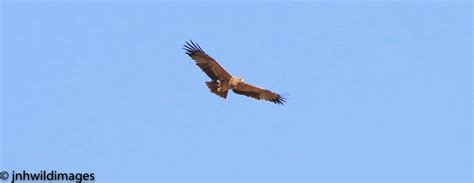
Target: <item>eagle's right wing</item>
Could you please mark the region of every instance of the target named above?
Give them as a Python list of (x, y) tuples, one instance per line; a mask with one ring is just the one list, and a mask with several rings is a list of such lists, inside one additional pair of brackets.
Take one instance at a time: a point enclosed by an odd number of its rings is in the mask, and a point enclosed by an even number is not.
[(243, 82), (238, 84), (236, 88), (233, 89), (234, 92), (238, 94), (244, 95), (258, 100), (264, 100), (272, 102), (276, 104), (280, 104), (282, 105), (286, 102), (285, 99), (287, 99), (278, 94), (271, 91), (245, 83), (243, 83)]
[(218, 81), (216, 80), (222, 81), (227, 80), (232, 78), (232, 76), (221, 66), (220, 66), (218, 62), (204, 52), (196, 42), (196, 44), (191, 41), (190, 40), (191, 44), (187, 42), (183, 49), (184, 49), (186, 50), (186, 54), (190, 56), (196, 63), (213, 81)]

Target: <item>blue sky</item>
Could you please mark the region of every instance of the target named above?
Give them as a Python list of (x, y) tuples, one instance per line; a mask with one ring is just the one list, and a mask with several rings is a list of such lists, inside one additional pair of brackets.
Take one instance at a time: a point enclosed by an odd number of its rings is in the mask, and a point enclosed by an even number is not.
[[(472, 176), (472, 4), (468, 1), (434, 1), (400, 2), (393, 1), (239, 2), (204, 1), (200, 2), (124, 1), (83, 2), (35, 1), (2, 1), (1, 6), (1, 120), (0, 170), (52, 170), (76, 172), (94, 172), (98, 181), (415, 181), (469, 181)], [(184, 41), (192, 39), (233, 74), (245, 78), (246, 82), (289, 95), (287, 105), (281, 106), (232, 94), (225, 101), (210, 93), (203, 82), (210, 80), (181, 50)]]

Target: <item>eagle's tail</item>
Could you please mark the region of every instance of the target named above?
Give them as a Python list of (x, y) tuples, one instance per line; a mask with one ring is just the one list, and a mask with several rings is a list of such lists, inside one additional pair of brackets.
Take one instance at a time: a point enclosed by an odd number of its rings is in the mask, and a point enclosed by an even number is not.
[(228, 90), (223, 91), (219, 91), (218, 89), (219, 87), (219, 83), (215, 81), (210, 81), (212, 82), (206, 82), (207, 85), (211, 92), (225, 99), (227, 97), (228, 91)]

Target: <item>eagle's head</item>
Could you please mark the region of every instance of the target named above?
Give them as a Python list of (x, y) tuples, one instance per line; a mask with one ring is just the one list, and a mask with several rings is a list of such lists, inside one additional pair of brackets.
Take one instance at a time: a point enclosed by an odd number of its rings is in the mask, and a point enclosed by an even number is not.
[(240, 83), (243, 83), (244, 81), (244, 79), (242, 78), (233, 76), (230, 81), (230, 85), (232, 86), (236, 86)]
[(236, 77), (237, 81), (240, 82), (244, 82), (244, 79), (239, 77)]

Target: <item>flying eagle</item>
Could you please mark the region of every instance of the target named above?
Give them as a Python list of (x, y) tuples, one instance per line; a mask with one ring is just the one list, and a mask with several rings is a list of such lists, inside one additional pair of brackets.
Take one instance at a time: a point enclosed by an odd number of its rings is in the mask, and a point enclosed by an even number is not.
[(228, 72), (215, 60), (204, 52), (198, 44), (191, 41), (185, 44), (183, 49), (186, 49), (186, 54), (190, 56), (196, 63), (212, 80), (206, 83), (211, 92), (225, 99), (227, 96), (229, 90), (232, 90), (234, 93), (247, 96), (259, 100), (264, 100), (283, 105), (285, 101), (285, 98), (278, 94), (268, 90), (245, 83), (243, 79), (238, 77), (233, 76)]

